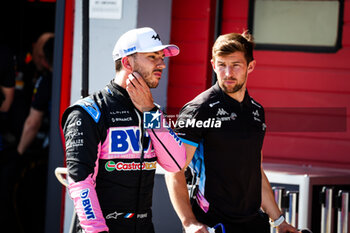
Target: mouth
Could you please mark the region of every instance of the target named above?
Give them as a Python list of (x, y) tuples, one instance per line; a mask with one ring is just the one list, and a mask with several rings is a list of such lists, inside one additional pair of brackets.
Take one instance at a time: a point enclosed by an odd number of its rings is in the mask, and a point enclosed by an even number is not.
[(228, 79), (224, 80), (224, 83), (229, 84), (233, 84), (237, 82), (237, 80), (235, 79)]
[(162, 70), (154, 70), (153, 73), (154, 75), (160, 78), (162, 74)]

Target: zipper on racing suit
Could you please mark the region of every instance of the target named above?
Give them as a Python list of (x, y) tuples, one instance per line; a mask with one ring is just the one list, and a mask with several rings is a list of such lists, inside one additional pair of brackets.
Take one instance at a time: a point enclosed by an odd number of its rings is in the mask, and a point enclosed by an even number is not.
[[(142, 180), (142, 172), (143, 174), (142, 166), (144, 158), (144, 138), (145, 130), (143, 126), (143, 122), (142, 119), (143, 119), (140, 115), (140, 113), (136, 110), (138, 109), (134, 109), (138, 118), (138, 122), (140, 130), (140, 138), (139, 142), (141, 150), (140, 161), (140, 167), (139, 180), (138, 191), (138, 195), (136, 205), (136, 213), (134, 214), (138, 215), (140, 211), (140, 199)], [(135, 225), (134, 230), (135, 228), (135, 233), (137, 232), (137, 217), (135, 217)]]

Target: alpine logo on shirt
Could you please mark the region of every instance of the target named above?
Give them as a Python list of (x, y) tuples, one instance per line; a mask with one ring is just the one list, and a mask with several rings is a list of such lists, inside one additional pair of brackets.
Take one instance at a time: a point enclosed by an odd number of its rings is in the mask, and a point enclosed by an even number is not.
[(252, 113), (255, 117), (259, 117), (260, 116), (258, 110), (253, 111)]

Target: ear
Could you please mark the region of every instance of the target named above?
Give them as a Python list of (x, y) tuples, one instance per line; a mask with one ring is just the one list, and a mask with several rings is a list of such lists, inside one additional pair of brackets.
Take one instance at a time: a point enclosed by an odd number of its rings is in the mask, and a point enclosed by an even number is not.
[(254, 60), (252, 61), (248, 64), (248, 74), (250, 74), (254, 69), (256, 65), (256, 61)]
[(123, 66), (127, 71), (132, 72), (133, 70), (133, 69), (130, 62), (130, 57), (123, 57), (121, 61), (121, 62)]
[(50, 69), (51, 67), (45, 58), (44, 60), (43, 58), (42, 63), (43, 65), (46, 69)]
[(215, 63), (214, 59), (211, 59), (211, 64), (214, 71), (215, 69)]

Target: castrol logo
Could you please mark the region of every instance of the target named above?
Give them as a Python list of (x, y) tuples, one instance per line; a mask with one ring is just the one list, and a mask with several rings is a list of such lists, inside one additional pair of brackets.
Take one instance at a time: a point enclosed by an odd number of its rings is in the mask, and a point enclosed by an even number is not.
[[(112, 161), (108, 161), (105, 165), (105, 169), (110, 172), (115, 170), (120, 171), (132, 171), (141, 170), (141, 164), (137, 162), (133, 162), (129, 163), (125, 162), (120, 162), (116, 163)], [(142, 163), (142, 170), (155, 170), (157, 162), (155, 161), (151, 162), (146, 162)]]

